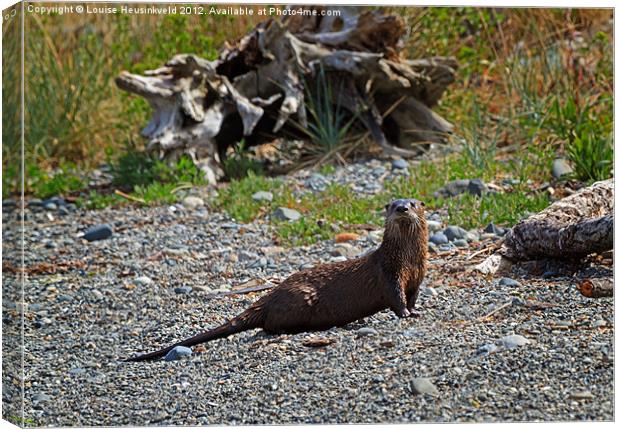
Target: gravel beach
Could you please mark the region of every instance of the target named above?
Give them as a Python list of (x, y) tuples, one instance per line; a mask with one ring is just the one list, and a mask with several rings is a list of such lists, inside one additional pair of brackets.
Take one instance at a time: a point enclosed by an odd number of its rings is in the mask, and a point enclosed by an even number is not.
[[(147, 363), (121, 363), (138, 352), (151, 351), (217, 325), (238, 314), (267, 291), (231, 295), (226, 292), (274, 283), (310, 265), (357, 256), (378, 246), (381, 230), (362, 233), (358, 239), (344, 244), (329, 240), (305, 247), (285, 248), (275, 245), (269, 224), (263, 221), (241, 224), (209, 206), (205, 193), (206, 205), (141, 208), (130, 207), (89, 211), (75, 209), (59, 212), (34, 205), (26, 211), (25, 237), (27, 274), (25, 295), (25, 411), (23, 423), (27, 426), (78, 426), (321, 423), (376, 423), (613, 420), (613, 298), (584, 299), (575, 286), (580, 276), (612, 276), (612, 267), (601, 262), (571, 277), (488, 277), (473, 270), (489, 253), (469, 256), (501, 239), (489, 233), (430, 252), (430, 268), (418, 301), (421, 317), (399, 320), (390, 310), (328, 332), (270, 336), (258, 331), (246, 332), (196, 348), (188, 359)], [(20, 285), (10, 267), (19, 267), (18, 234), (14, 222), (20, 212), (4, 204), (3, 392), (4, 418), (22, 416), (19, 383)], [(358, 166), (351, 185), (371, 194), (393, 170), (389, 163)], [(114, 232), (107, 238), (88, 241), (79, 235), (97, 225), (106, 225)], [(286, 180), (297, 180), (312, 192), (322, 188), (320, 177), (304, 173)], [(326, 180), (347, 182), (348, 170), (341, 167)], [(447, 227), (445, 213), (428, 213), (441, 229)], [(107, 236), (106, 228), (94, 232)]]

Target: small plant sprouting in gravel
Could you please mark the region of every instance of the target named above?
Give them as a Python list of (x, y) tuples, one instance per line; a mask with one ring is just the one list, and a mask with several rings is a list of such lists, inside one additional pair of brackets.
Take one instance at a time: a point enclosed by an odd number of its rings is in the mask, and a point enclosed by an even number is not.
[(222, 167), (227, 178), (232, 179), (242, 179), (246, 177), (251, 173), (255, 175), (259, 175), (263, 174), (263, 170), (262, 166), (259, 162), (248, 157), (245, 151), (246, 147), (245, 139), (243, 139), (233, 146), (233, 154), (224, 159), (222, 163)]

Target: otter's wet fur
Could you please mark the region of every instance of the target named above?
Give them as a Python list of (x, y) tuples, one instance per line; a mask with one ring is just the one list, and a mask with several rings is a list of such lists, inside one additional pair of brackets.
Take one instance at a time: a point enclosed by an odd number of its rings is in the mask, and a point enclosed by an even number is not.
[(322, 265), (293, 274), (238, 316), (220, 326), (157, 351), (128, 359), (128, 361), (143, 361), (161, 358), (176, 346), (188, 347), (251, 329), (261, 328), (268, 334), (293, 333), (324, 330), (337, 326), (342, 326), (388, 308), (392, 310), (400, 317), (410, 316), (418, 296), (419, 288), (427, 269), (428, 234), (423, 203), (413, 199), (400, 199), (388, 203), (383, 242), (374, 252), (359, 258), (336, 263)]

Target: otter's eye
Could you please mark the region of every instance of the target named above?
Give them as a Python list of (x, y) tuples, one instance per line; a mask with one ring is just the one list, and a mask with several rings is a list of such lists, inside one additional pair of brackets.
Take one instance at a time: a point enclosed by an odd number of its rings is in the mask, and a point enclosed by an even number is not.
[(423, 207), (425, 207), (425, 203), (421, 201), (418, 203)]

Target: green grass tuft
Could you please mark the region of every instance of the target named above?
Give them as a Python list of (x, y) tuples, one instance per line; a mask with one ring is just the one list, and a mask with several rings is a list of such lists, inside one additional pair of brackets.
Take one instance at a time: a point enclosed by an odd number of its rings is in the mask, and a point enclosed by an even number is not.
[(248, 157), (245, 151), (246, 144), (244, 139), (234, 145), (234, 153), (223, 161), (222, 166), (226, 177), (230, 179), (242, 179), (248, 176), (249, 172), (255, 175), (263, 175), (263, 167), (259, 162)]
[(225, 210), (231, 216), (237, 220), (243, 222), (249, 222), (256, 218), (260, 212), (262, 205), (270, 203), (264, 202), (257, 202), (252, 199), (253, 194), (260, 191), (270, 191), (274, 194), (275, 200), (270, 205), (275, 205), (277, 201), (282, 199), (282, 182), (276, 179), (272, 179), (256, 175), (251, 170), (246, 177), (238, 180), (232, 180), (229, 185), (218, 192), (218, 196), (215, 202), (217, 206)]
[(115, 194), (103, 194), (96, 191), (90, 191), (87, 196), (79, 197), (76, 201), (76, 205), (81, 208), (90, 209), (103, 209), (110, 206), (118, 206), (127, 203), (127, 200)]

